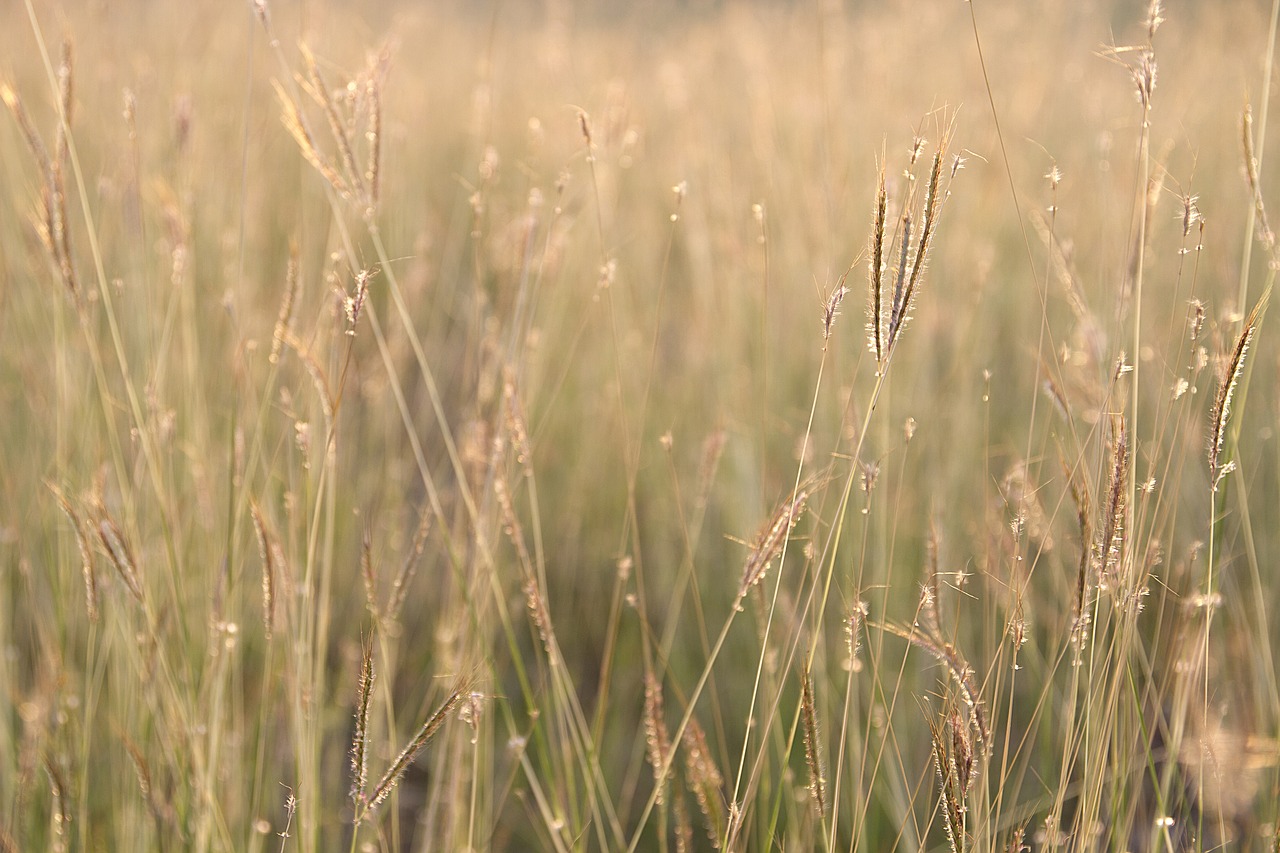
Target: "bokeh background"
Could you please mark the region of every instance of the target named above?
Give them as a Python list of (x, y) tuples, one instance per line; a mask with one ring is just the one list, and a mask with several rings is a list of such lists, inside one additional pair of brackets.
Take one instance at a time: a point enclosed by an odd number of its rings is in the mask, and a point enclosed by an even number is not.
[[(0, 125), (0, 516), (5, 570), (0, 583), (0, 847), (7, 849), (996, 849), (1192, 849), (1271, 842), (1277, 802), (1275, 627), (1277, 354), (1264, 313), (1245, 321), (1271, 284), (1277, 255), (1265, 228), (1273, 10), (1258, 2), (1165, 4), (1122, 2), (820, 3), (10, 3), (0, 10), (0, 73), (8, 108)], [(888, 192), (887, 244), (900, 246), (902, 211), (919, 204), (938, 150), (945, 193), (923, 281), (891, 362), (877, 364), (867, 343), (868, 253), (879, 176)], [(369, 754), (369, 792), (437, 710), (443, 722), (373, 812), (352, 771), (353, 740)], [(1238, 379), (1220, 459), (1238, 463), (1213, 490), (1209, 444), (1224, 374)], [(988, 725), (956, 802), (963, 827), (949, 835), (945, 767)], [(783, 551), (769, 551), (799, 483), (806, 492)], [(764, 582), (743, 590), (744, 566), (771, 556)], [(826, 337), (822, 315), (843, 283), (850, 288)], [(1245, 330), (1251, 347), (1233, 375), (1231, 353)], [(1141, 74), (1158, 69), (1144, 106)]]

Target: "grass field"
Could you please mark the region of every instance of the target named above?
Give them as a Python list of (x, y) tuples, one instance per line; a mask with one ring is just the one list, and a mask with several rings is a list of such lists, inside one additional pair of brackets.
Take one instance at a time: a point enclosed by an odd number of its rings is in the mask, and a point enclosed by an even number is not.
[(70, 2), (15, 0), (0, 7), (0, 667), (0, 851), (631, 850), (1280, 850), (1280, 624), (1279, 358), (1267, 305), (1280, 254), (1270, 223), (1272, 56), (1279, 2), (910, 2), (694, 3)]

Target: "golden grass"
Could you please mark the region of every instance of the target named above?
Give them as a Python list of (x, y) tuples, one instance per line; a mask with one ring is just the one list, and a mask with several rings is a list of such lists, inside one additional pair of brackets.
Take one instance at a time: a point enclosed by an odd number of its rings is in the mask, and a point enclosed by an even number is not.
[[(1280, 845), (1280, 680), (1275, 662), (1280, 475), (1274, 345), (1265, 314), (1277, 265), (1267, 134), (1275, 18), (1249, 4), (835, 4), (614, 5), (270, 4), (243, 7), (8, 4), (0, 12), (9, 50), (0, 73), (0, 389), (8, 413), (0, 447), (0, 687), (0, 850), (1202, 850)], [(850, 297), (866, 306), (865, 336), (837, 320)]]

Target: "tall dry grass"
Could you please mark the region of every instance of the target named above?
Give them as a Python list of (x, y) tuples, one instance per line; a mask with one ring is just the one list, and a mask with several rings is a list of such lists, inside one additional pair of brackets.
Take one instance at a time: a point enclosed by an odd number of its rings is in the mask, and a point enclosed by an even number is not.
[(960, 4), (483, 7), (407, 4), (36, 4), (0, 8), (0, 306), (4, 576), (0, 583), (0, 849), (127, 850), (1257, 849), (1280, 844), (1280, 682), (1276, 667), (1277, 386), (1267, 307), (1276, 268), (1267, 140), (1275, 12), (1248, 4)]

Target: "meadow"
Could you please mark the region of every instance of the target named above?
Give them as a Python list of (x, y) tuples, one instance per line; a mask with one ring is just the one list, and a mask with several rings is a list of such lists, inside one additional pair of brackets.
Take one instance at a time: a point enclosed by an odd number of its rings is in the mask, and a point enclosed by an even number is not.
[(1268, 119), (1279, 3), (1014, 2), (328, 2), (181, 3), (14, 0), (0, 13), (0, 850), (112, 851), (1280, 850), (1280, 629), (1269, 618), (1280, 604), (1280, 358), (1267, 306), (1279, 262)]

